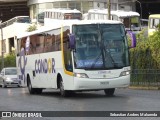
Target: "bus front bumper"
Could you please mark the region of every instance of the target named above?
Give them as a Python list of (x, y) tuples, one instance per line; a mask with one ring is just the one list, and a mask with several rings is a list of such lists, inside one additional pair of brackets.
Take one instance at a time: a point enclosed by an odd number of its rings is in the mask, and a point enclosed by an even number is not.
[(97, 79), (81, 78), (77, 78), (79, 77), (74, 78), (74, 88), (73, 90), (81, 91), (85, 90), (83, 91), (88, 90), (101, 90), (109, 88), (115, 88), (128, 87), (130, 84), (130, 75), (125, 76), (116, 78), (108, 79)]

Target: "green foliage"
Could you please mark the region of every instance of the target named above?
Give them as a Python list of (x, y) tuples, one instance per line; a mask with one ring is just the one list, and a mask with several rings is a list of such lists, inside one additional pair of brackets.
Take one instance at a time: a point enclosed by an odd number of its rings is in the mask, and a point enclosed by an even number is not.
[[(131, 75), (131, 81), (132, 85), (140, 86), (144, 85), (151, 86), (159, 85), (157, 83), (159, 82), (160, 60), (160, 25), (159, 25), (156, 32), (151, 36), (148, 39), (147, 34), (145, 37), (145, 30), (144, 30), (138, 34), (137, 35), (137, 44), (136, 48), (130, 49), (130, 59), (131, 67), (133, 72)], [(129, 42), (130, 44), (130, 39)]]
[(148, 38), (145, 36), (144, 35), (145, 30), (144, 30), (138, 34), (137, 35), (137, 44), (136, 48), (131, 49), (130, 52), (130, 60), (132, 69), (160, 69), (160, 53), (159, 55), (160, 51), (160, 25), (158, 29), (151, 37)]
[[(4, 67), (16, 67), (16, 57), (14, 53), (13, 53), (6, 55), (4, 58)], [(2, 57), (0, 57), (0, 71), (2, 68), (1, 69), (2, 66)]]
[(35, 31), (37, 28), (38, 27), (34, 24), (32, 25), (31, 25), (27, 28), (27, 32)]

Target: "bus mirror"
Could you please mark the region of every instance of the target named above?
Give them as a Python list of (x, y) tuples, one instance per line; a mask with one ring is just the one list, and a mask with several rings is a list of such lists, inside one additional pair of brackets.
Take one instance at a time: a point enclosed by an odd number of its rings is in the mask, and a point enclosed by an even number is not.
[(136, 47), (136, 37), (135, 33), (134, 33), (130, 31), (128, 31), (128, 33), (131, 39), (131, 44), (130, 48), (132, 48)]
[(75, 35), (74, 34), (70, 34), (69, 37), (69, 43), (70, 49), (75, 49)]

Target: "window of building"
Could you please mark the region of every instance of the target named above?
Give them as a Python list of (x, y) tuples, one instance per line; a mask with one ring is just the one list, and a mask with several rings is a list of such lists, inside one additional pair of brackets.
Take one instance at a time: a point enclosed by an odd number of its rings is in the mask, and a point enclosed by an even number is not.
[(89, 7), (89, 2), (87, 1), (83, 1), (82, 4), (81, 8), (82, 7), (83, 8), (82, 12), (85, 13), (87, 13), (90, 8)]
[(60, 3), (60, 8), (67, 8), (67, 2), (63, 2), (65, 1), (61, 2)]
[(54, 2), (53, 4), (53, 8), (60, 8), (60, 2)]

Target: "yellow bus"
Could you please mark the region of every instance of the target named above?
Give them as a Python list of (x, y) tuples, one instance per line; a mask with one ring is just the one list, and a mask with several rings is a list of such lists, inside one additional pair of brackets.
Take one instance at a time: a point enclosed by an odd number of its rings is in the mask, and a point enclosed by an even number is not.
[(156, 30), (159, 23), (160, 25), (160, 14), (152, 14), (149, 16), (148, 29), (148, 36), (154, 35), (153, 34)]

